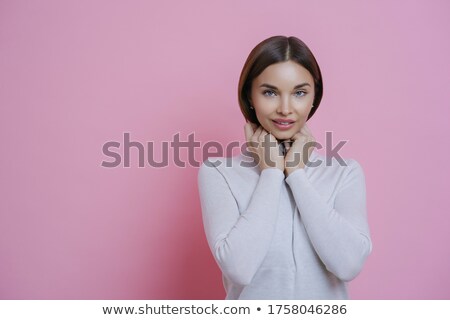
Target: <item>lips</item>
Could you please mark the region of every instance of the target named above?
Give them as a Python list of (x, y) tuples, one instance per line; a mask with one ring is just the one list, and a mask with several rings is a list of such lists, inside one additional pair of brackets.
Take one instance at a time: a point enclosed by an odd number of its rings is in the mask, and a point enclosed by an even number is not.
[(278, 118), (279, 119), (274, 119), (273, 121), (279, 124), (284, 125), (288, 125), (294, 123), (295, 121), (290, 119), (286, 119)]
[(274, 119), (276, 120), (272, 120), (277, 128), (281, 130), (287, 130), (293, 127), (295, 121), (288, 119)]

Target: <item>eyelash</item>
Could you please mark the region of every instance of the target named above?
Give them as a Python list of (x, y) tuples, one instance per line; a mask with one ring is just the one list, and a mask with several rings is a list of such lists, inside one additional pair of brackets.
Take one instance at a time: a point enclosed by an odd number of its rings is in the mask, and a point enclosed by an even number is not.
[[(263, 90), (263, 95), (268, 96), (273, 96), (271, 95), (267, 95), (267, 93), (276, 93), (272, 90), (265, 90), (264, 92)], [(300, 93), (304, 93), (299, 97), (301, 97), (307, 94), (307, 92), (303, 91), (299, 90), (301, 91), (296, 91), (296, 94), (302, 92)]]

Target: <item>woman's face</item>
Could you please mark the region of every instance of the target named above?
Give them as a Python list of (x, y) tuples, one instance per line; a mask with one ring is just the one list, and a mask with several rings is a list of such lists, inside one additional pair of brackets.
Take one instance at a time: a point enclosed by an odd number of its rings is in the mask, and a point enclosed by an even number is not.
[(255, 110), (258, 121), (266, 131), (270, 132), (279, 140), (284, 140), (289, 139), (297, 133), (305, 124), (314, 100), (314, 81), (312, 76), (309, 71), (299, 64), (293, 61), (285, 61), (268, 66), (260, 75), (253, 80), (252, 84), (250, 101)]

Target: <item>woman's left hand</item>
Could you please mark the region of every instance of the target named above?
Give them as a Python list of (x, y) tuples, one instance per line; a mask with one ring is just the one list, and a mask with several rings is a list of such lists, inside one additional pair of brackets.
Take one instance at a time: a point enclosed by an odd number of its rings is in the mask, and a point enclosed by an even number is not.
[(293, 142), (291, 146), (286, 148), (287, 152), (285, 156), (285, 175), (287, 176), (297, 169), (301, 169), (305, 167), (311, 155), (312, 151), (315, 146), (315, 139), (306, 124), (305, 124), (300, 131), (294, 135), (291, 139)]

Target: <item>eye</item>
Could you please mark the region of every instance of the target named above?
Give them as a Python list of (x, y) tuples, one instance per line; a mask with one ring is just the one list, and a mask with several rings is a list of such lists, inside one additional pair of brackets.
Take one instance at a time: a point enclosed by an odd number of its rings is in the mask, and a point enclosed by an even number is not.
[(306, 93), (305, 91), (298, 91), (294, 94), (298, 97), (301, 97), (307, 94)]
[(276, 93), (272, 90), (264, 90), (263, 93), (263, 95), (268, 96), (274, 96), (275, 94)]

